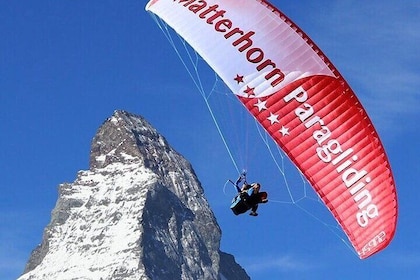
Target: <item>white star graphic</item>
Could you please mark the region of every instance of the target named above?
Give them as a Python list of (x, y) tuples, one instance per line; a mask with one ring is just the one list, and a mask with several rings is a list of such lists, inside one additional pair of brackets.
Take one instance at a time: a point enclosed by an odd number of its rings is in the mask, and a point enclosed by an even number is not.
[(267, 101), (261, 101), (259, 98), (258, 101), (256, 104), (253, 105), (256, 107), (258, 107), (258, 111), (261, 112), (262, 110), (266, 110), (267, 109), (266, 105)]
[(289, 130), (289, 129), (283, 126), (282, 127), (280, 130), (280, 131), (282, 134), (283, 135), (281, 136), (290, 135)]
[(270, 113), (270, 117), (269, 117), (266, 119), (270, 120), (271, 124), (273, 125), (275, 123), (279, 123), (278, 117), (279, 116), (272, 113)]

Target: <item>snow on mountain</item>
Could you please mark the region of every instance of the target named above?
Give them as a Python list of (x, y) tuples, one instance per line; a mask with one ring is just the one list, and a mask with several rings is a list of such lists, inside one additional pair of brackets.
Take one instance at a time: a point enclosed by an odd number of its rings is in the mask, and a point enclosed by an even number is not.
[(50, 224), (45, 228), (42, 241), (32, 253), (23, 274), (18, 280), (43, 279), (171, 279), (250, 279), (245, 271), (237, 264), (232, 256), (220, 251), (221, 232), (216, 220), (204, 196), (203, 190), (191, 166), (181, 155), (171, 148), (165, 139), (144, 118), (122, 111), (117, 111), (102, 124), (92, 142), (89, 170), (79, 172), (74, 183), (64, 183), (59, 186), (59, 197), (51, 216)]

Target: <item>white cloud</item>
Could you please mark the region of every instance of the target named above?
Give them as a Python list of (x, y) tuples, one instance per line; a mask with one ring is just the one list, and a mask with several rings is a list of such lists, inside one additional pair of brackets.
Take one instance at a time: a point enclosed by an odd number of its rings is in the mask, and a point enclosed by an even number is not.
[(383, 255), (380, 255), (381, 260), (382, 258), (383, 263), (386, 263), (386, 266), (390, 267), (403, 268), (418, 268), (420, 265), (420, 256), (418, 253), (414, 252), (405, 252), (397, 251), (393, 250), (395, 251), (390, 251)]
[(5, 230), (0, 236), (0, 248), (3, 248), (0, 251), (0, 279), (14, 279), (22, 273), (24, 269), (26, 262), (28, 258), (28, 252), (22, 252), (18, 247), (14, 238), (11, 233), (7, 233)]
[(42, 228), (46, 225), (40, 225), (45, 222), (44, 219), (40, 219), (37, 212), (32, 211), (10, 210), (6, 211), (0, 211), (0, 279), (15, 279), (22, 273), (29, 258), (31, 252), (41, 240), (42, 236)]
[(326, 53), (344, 76), (357, 95), (368, 112), (380, 134), (389, 132), (394, 135), (406, 132), (411, 129), (412, 123), (401, 123), (402, 119), (415, 121), (420, 118), (420, 114), (417, 107), (420, 103), (420, 67), (420, 54), (417, 49), (420, 44), (420, 22), (417, 17), (420, 12), (420, 5), (418, 1), (383, 1), (375, 0), (367, 2), (362, 5), (355, 5), (354, 1), (346, 0), (334, 1), (327, 15), (320, 19), (320, 33), (316, 35), (321, 39), (319, 45)]
[(253, 272), (278, 270), (283, 271), (305, 271), (310, 270), (315, 268), (314, 262), (306, 262), (300, 258), (296, 258), (290, 255), (285, 255), (283, 256), (269, 257), (255, 258), (251, 260), (246, 261), (244, 266), (246, 267), (247, 271)]

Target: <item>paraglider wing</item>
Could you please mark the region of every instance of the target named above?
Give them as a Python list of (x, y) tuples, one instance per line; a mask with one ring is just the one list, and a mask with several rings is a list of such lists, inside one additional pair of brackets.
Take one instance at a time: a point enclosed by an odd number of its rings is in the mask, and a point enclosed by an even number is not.
[(344, 230), (360, 258), (366, 258), (386, 247), (394, 236), (397, 218), (397, 201), (394, 181), (388, 160), (378, 135), (364, 109), (350, 87), (337, 70), (314, 43), (287, 17), (275, 7), (263, 0), (151, 0), (145, 8), (161, 18), (191, 45), (217, 73), (306, 177)]

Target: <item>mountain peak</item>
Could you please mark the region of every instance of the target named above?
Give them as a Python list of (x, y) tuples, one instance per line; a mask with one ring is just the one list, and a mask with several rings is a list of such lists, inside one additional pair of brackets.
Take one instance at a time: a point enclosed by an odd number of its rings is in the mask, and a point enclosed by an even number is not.
[(169, 146), (167, 142), (143, 117), (121, 110), (116, 110), (113, 115), (104, 122), (98, 130), (91, 144), (90, 165), (90, 169), (98, 168), (102, 168), (114, 162), (125, 163), (136, 161), (142, 161), (146, 164), (145, 159), (150, 155), (146, 148), (152, 146), (167, 149)]
[(220, 251), (221, 231), (204, 195), (204, 191), (189, 162), (171, 147), (164, 138), (142, 117), (123, 111), (115, 111), (113, 115), (102, 124), (93, 138), (89, 170), (79, 172), (74, 183), (64, 183), (59, 186), (59, 196), (50, 221), (44, 231), (42, 242), (32, 253), (23, 274), (18, 280), (41, 279), (227, 279), (231, 280), (249, 279), (248, 274), (234, 261), (234, 257)]

